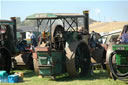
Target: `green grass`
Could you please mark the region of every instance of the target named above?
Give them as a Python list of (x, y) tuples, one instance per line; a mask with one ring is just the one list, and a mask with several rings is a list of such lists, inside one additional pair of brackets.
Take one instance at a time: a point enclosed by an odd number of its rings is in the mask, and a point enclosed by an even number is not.
[[(118, 80), (114, 81), (114, 80), (109, 78), (107, 74), (107, 72), (103, 71), (104, 72), (95, 71), (93, 75), (85, 77), (81, 77), (73, 78), (69, 77), (68, 74), (64, 74), (60, 76), (57, 76), (57, 77), (56, 81), (51, 79), (52, 78), (39, 78), (39, 77), (35, 75), (34, 71), (26, 70), (20, 70), (20, 72), (24, 72), (24, 82), (12, 84), (7, 83), (3, 84), (5, 83), (1, 83), (0, 85), (126, 85), (126, 83), (122, 81)], [(15, 72), (19, 72), (19, 70), (16, 70), (11, 73)]]

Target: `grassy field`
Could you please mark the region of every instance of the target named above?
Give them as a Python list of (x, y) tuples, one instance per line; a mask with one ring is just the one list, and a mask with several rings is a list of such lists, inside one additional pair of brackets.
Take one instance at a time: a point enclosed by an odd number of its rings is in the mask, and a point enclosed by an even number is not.
[[(103, 71), (104, 72), (95, 71), (93, 75), (85, 77), (81, 77), (73, 78), (70, 77), (66, 74), (60, 75), (62, 76), (57, 76), (57, 77), (56, 81), (51, 79), (52, 78), (40, 78), (37, 76), (36, 76), (34, 72), (29, 70), (23, 70), (19, 72), (24, 72), (24, 82), (12, 84), (3, 83), (3, 84), (1, 83), (0, 85), (126, 85), (126, 83), (122, 81), (118, 80), (114, 81), (114, 80), (109, 78), (107, 74), (107, 72)], [(17, 72), (18, 70), (14, 71), (12, 72)]]

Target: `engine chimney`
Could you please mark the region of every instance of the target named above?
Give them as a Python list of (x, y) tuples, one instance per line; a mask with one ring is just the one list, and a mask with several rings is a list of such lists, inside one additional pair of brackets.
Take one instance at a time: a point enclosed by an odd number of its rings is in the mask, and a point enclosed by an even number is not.
[(85, 14), (84, 21), (84, 28), (87, 29), (88, 33), (89, 31), (89, 10), (84, 10), (86, 11), (83, 11), (84, 16)]

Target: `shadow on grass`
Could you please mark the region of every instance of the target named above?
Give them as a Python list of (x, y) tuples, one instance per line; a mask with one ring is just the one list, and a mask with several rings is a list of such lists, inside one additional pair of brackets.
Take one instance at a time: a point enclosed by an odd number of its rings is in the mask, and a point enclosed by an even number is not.
[(37, 76), (33, 70), (28, 71), (30, 72), (24, 72), (24, 77), (32, 77)]
[(27, 77), (32, 77), (37, 76), (34, 71), (35, 70), (14, 70), (9, 74), (14, 74), (16, 72), (23, 72), (25, 78), (26, 77), (29, 78)]
[(72, 77), (71, 77), (67, 74), (65, 74), (62, 76), (57, 77), (56, 81), (59, 81), (57, 82), (62, 81), (67, 81), (80, 80), (90, 80), (101, 79), (102, 80), (110, 77), (108, 76), (107, 72), (96, 72), (98, 73), (94, 73), (93, 75), (89, 75), (82, 77), (84, 76)]
[[(57, 82), (66, 81), (80, 80), (92, 80), (99, 79), (103, 80), (104, 79), (109, 78), (109, 77), (106, 71), (100, 72), (101, 71), (97, 72), (94, 72), (93, 75), (89, 75), (82, 77), (81, 76), (75, 77), (71, 77), (67, 74), (69, 73), (61, 74), (60, 76), (56, 76), (56, 80)], [(16, 72), (23, 72), (24, 74), (24, 78), (34, 77), (37, 76), (33, 70), (14, 70), (16, 71), (12, 71), (11, 74), (14, 74)], [(56, 81), (54, 80), (53, 80), (50, 78), (51, 81)]]

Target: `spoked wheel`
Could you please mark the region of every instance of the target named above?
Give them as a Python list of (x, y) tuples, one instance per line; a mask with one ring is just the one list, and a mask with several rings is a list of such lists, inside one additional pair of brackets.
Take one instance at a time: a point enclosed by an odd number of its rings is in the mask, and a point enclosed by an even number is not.
[(69, 45), (69, 48), (66, 48), (66, 55), (67, 59), (66, 64), (67, 72), (68, 72), (70, 76), (77, 76), (82, 75), (83, 76), (87, 75), (90, 70), (90, 66), (91, 62), (90, 55), (88, 47), (86, 43), (82, 41), (81, 42), (79, 41), (75, 42), (74, 42)]
[(0, 70), (6, 70), (9, 74), (11, 67), (11, 56), (9, 52), (6, 48), (0, 48)]

